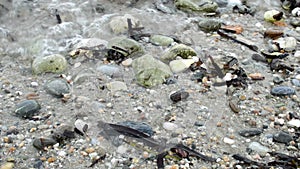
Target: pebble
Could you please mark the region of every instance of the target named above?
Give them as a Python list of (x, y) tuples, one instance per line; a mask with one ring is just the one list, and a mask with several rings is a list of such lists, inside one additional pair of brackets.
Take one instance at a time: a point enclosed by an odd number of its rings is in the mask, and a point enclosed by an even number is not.
[(288, 126), (299, 128), (300, 126), (300, 120), (298, 119), (293, 119), (287, 122)]
[(152, 35), (150, 38), (150, 42), (155, 45), (162, 46), (167, 46), (171, 45), (174, 41), (173, 38), (167, 37), (168, 36), (158, 35)]
[(169, 122), (164, 122), (163, 124), (163, 128), (166, 130), (171, 131), (175, 131), (178, 127), (176, 124)]
[(295, 94), (295, 90), (291, 87), (285, 86), (275, 86), (277, 87), (273, 87), (271, 91), (271, 94), (277, 96), (282, 96), (291, 95)]
[(181, 90), (174, 92), (170, 94), (170, 99), (174, 102), (172, 103), (176, 103), (180, 101), (185, 100), (189, 97), (189, 93), (184, 90)]
[(297, 46), (297, 42), (296, 38), (292, 37), (285, 37), (283, 38), (278, 38), (278, 39), (273, 41), (274, 43), (279, 44), (280, 49), (282, 49), (288, 52), (294, 51), (295, 50)]
[(60, 73), (64, 71), (67, 68), (68, 64), (64, 56), (63, 56), (59, 54), (52, 54), (54, 55), (50, 55), (43, 57), (36, 57), (32, 64), (32, 69), (35, 74), (48, 73)]
[(76, 130), (77, 129), (81, 134), (85, 135), (83, 134), (86, 134), (87, 131), (89, 126), (88, 125), (87, 123), (80, 119), (77, 119), (74, 124)]
[(2, 164), (0, 169), (13, 169), (14, 167), (14, 163), (12, 162), (8, 162), (4, 163), (3, 166)]
[(65, 94), (69, 94), (71, 91), (71, 87), (69, 83), (64, 79), (60, 78), (56, 78), (58, 79), (49, 80), (45, 85), (45, 88), (47, 92), (48, 93), (56, 97), (60, 97), (59, 98), (64, 96)]
[(154, 135), (154, 132), (151, 126), (147, 124), (142, 122), (128, 121), (124, 121), (122, 122), (118, 122), (117, 124), (131, 128), (139, 131), (151, 137), (152, 136)]
[(288, 144), (289, 142), (293, 140), (292, 136), (285, 132), (280, 132), (273, 135), (273, 140), (276, 142)]
[(126, 67), (128, 67), (132, 65), (133, 59), (131, 58), (129, 58), (121, 62), (122, 65)]
[(268, 147), (264, 146), (257, 142), (251, 142), (248, 147), (250, 149), (260, 154), (260, 155), (264, 155), (269, 152), (271, 151)]
[(99, 66), (95, 69), (98, 71), (110, 77), (114, 77), (118, 76), (121, 72), (119, 67), (112, 65), (103, 65)]
[(119, 16), (113, 17), (109, 23), (109, 25), (113, 33), (118, 34), (123, 33), (128, 30), (128, 24), (127, 19), (130, 19), (132, 24), (132, 28), (141, 27), (143, 27), (142, 26), (139, 20), (131, 15), (127, 14), (123, 15), (125, 16)]
[(178, 60), (174, 60), (169, 63), (169, 65), (173, 73), (177, 73), (182, 72), (186, 70), (194, 63), (195, 63), (194, 59), (180, 59)]
[(223, 142), (227, 144), (231, 144), (230, 145), (235, 143), (235, 140), (231, 139), (227, 137), (224, 137)]
[(126, 83), (119, 81), (114, 81), (106, 84), (108, 90), (109, 90), (114, 93), (114, 92), (121, 91), (125, 91), (127, 90), (127, 86)]
[(262, 130), (260, 129), (254, 128), (252, 129), (248, 129), (239, 131), (239, 135), (243, 136), (244, 137), (251, 137), (256, 135), (260, 135), (262, 132)]
[(221, 27), (221, 22), (217, 20), (213, 19), (205, 19), (201, 20), (199, 23), (198, 21), (198, 25), (199, 29), (205, 32), (211, 32), (219, 30)]
[(47, 138), (41, 137), (42, 138), (38, 138), (34, 139), (33, 144), (34, 147), (40, 150), (43, 150), (45, 147), (52, 146), (57, 143), (57, 141), (51, 138)]
[(291, 81), (292, 85), (297, 86), (295, 87), (300, 87), (300, 80), (296, 79), (292, 79)]
[(284, 82), (284, 79), (278, 76), (276, 76), (273, 78), (273, 82), (276, 84), (280, 84)]
[(14, 112), (16, 115), (16, 116), (24, 118), (32, 118), (34, 115), (38, 113), (41, 108), (40, 104), (36, 101), (34, 100), (26, 100), (24, 101), (23, 101), (17, 104), (15, 109)]

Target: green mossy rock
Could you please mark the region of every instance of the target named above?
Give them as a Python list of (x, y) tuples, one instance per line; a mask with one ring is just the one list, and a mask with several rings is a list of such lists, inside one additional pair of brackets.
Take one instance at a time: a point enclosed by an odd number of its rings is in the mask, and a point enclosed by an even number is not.
[(161, 58), (161, 60), (165, 62), (169, 62), (176, 59), (176, 57), (180, 57), (184, 59), (187, 59), (193, 57), (191, 56), (196, 56), (197, 54), (194, 49), (186, 45), (182, 44), (176, 44), (167, 51)]
[(50, 55), (43, 57), (38, 57), (33, 61), (32, 65), (32, 69), (34, 74), (49, 73), (60, 73), (64, 71), (67, 68), (68, 64), (64, 56), (63, 56), (59, 54), (52, 54), (54, 55)]
[(168, 36), (158, 35), (152, 35), (150, 38), (150, 42), (155, 45), (162, 46), (167, 46), (171, 45), (174, 41), (173, 38), (167, 37)]
[(152, 87), (161, 84), (165, 81), (165, 79), (171, 76), (172, 74), (171, 70), (170, 70), (169, 66), (159, 60), (155, 59), (152, 55), (146, 54), (134, 60), (133, 61), (132, 65), (134, 70), (136, 79), (137, 79), (137, 83), (145, 87)]
[(179, 9), (186, 12), (190, 12), (203, 13), (208, 12), (206, 13), (212, 12), (216, 12), (217, 8), (218, 8), (218, 4), (217, 3), (210, 0), (175, 0), (175, 6)]

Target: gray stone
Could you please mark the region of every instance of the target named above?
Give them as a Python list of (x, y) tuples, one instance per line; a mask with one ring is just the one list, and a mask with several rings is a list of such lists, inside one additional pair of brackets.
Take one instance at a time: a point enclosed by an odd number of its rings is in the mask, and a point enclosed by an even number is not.
[(162, 46), (167, 46), (171, 45), (174, 41), (173, 38), (167, 37), (168, 36), (158, 35), (152, 35), (150, 38), (150, 42), (155, 45)]
[(217, 20), (211, 19), (203, 19), (199, 21), (198, 24), (198, 25), (200, 29), (201, 30), (205, 32), (211, 32), (219, 30), (221, 26), (221, 22)]
[(151, 126), (147, 124), (142, 122), (129, 121), (125, 121), (123, 122), (119, 122), (116, 124), (120, 125), (134, 129), (139, 131), (145, 134), (146, 134), (151, 137), (152, 135), (153, 137), (154, 132)]
[(153, 57), (153, 56), (146, 54), (134, 60), (132, 64), (137, 82), (139, 84), (145, 87), (152, 87), (163, 83), (166, 79), (172, 75), (172, 73), (169, 67), (169, 66), (158, 60)]
[(295, 89), (292, 88), (287, 86), (277, 86), (271, 89), (271, 94), (277, 96), (282, 96), (291, 95), (295, 94)]
[(112, 92), (121, 91), (125, 91), (127, 90), (127, 86), (126, 83), (119, 81), (114, 81), (112, 82), (111, 82), (107, 84), (107, 88)]
[(262, 130), (261, 129), (254, 128), (252, 129), (246, 129), (239, 131), (239, 135), (243, 136), (244, 137), (251, 137), (256, 135), (260, 135), (262, 132)]
[(273, 135), (273, 140), (276, 142), (288, 144), (289, 142), (293, 140), (292, 136), (285, 132), (280, 132)]
[(16, 116), (24, 118), (30, 118), (34, 116), (34, 115), (38, 113), (41, 108), (40, 104), (37, 101), (33, 100), (27, 100), (23, 101), (17, 104), (15, 109), (14, 112), (16, 115)]
[(186, 70), (194, 63), (195, 63), (195, 60), (193, 59), (181, 59), (177, 60), (174, 60), (169, 63), (169, 65), (173, 73), (177, 73), (182, 72)]
[(54, 55), (50, 55), (43, 57), (38, 57), (33, 61), (32, 66), (33, 73), (38, 74), (50, 72), (53, 73), (60, 73), (64, 71), (67, 68), (68, 64), (64, 56), (63, 56), (59, 54), (52, 54)]
[(296, 50), (297, 45), (297, 41), (296, 38), (292, 37), (285, 37), (283, 38), (278, 38), (278, 39), (273, 41), (274, 43), (279, 44), (280, 49), (282, 49), (288, 52), (290, 52)]
[(46, 147), (51, 146), (57, 143), (57, 141), (52, 138), (48, 138), (40, 137), (42, 138), (38, 138), (34, 139), (33, 144), (33, 146), (39, 150), (42, 150)]
[(257, 142), (251, 142), (248, 147), (250, 149), (260, 154), (260, 155), (264, 155), (272, 150), (268, 149), (270, 148), (264, 146)]
[(93, 71), (95, 70), (89, 69), (84, 69), (80, 71), (77, 74), (72, 77), (74, 84), (81, 84), (89, 78), (91, 77), (95, 77), (97, 76), (95, 72)]
[(123, 15), (125, 16), (117, 16), (112, 18), (109, 24), (111, 29), (113, 33), (118, 34), (123, 33), (127, 31), (128, 31), (128, 24), (127, 19), (131, 19), (132, 27), (134, 28), (138, 27), (142, 27), (142, 26), (139, 20), (131, 15), (127, 14)]
[(104, 74), (108, 76), (112, 77), (116, 76), (121, 73), (120, 70), (120, 68), (116, 66), (112, 65), (101, 65), (95, 69), (98, 71), (99, 71)]
[(56, 97), (63, 97), (65, 93), (66, 94), (70, 93), (71, 89), (71, 87), (68, 82), (64, 79), (59, 78), (59, 79), (50, 80), (45, 84), (45, 88), (47, 92), (48, 93)]
[(294, 86), (299, 87), (300, 87), (300, 80), (296, 79), (292, 79), (291, 82)]

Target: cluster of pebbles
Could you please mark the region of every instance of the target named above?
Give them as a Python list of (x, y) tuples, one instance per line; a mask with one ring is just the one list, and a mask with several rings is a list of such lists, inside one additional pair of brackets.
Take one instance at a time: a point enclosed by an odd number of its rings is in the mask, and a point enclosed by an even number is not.
[[(298, 1), (262, 1), (204, 0), (165, 0), (149, 1), (127, 0), (123, 2), (111, 0), (79, 0), (75, 2), (64, 0), (60, 2), (47, 0), (35, 1), (17, 0), (0, 2), (0, 84), (1, 88), (0, 119), (0, 159), (1, 169), (24, 168), (34, 168), (38, 169), (55, 168), (162, 168), (158, 164), (158, 153), (163, 153), (130, 138), (124, 131), (119, 131), (112, 138), (105, 125), (119, 126), (118, 130), (129, 128), (131, 132), (137, 132), (161, 145), (184, 145), (191, 149), (167, 149), (164, 161), (164, 168), (271, 168), (299, 168), (300, 130), (300, 120), (298, 91), (300, 86), (299, 51), (300, 28), (299, 5)], [(197, 152), (214, 161), (207, 161), (187, 152)]]

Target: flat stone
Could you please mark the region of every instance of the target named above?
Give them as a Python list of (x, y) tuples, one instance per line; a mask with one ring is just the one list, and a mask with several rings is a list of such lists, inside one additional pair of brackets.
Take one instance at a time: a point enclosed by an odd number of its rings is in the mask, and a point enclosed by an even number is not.
[(292, 85), (297, 86), (295, 87), (300, 87), (300, 80), (296, 79), (292, 79), (291, 81)]
[(262, 132), (262, 130), (260, 129), (255, 128), (251, 129), (247, 129), (239, 131), (239, 135), (243, 136), (244, 137), (251, 137), (256, 135), (260, 135)]
[(178, 57), (180, 57), (184, 59), (192, 58), (192, 57), (197, 55), (196, 51), (192, 48), (186, 45), (182, 44), (177, 44), (173, 46), (161, 56), (161, 60), (165, 62), (169, 62), (176, 59)]
[(40, 150), (42, 150), (46, 147), (51, 146), (57, 143), (57, 141), (52, 138), (48, 138), (40, 137), (42, 138), (38, 138), (34, 139), (33, 144), (34, 147)]
[(217, 8), (218, 8), (218, 4), (210, 0), (175, 0), (175, 4), (176, 8), (180, 9), (181, 10), (187, 12), (194, 12), (198, 13), (209, 12), (216, 12)]
[(178, 60), (174, 60), (169, 63), (169, 65), (173, 73), (177, 73), (182, 72), (186, 70), (194, 63), (195, 63), (194, 59), (180, 59)]
[(280, 132), (273, 135), (273, 140), (276, 142), (288, 144), (289, 142), (293, 140), (292, 136), (287, 133), (283, 132)]
[(257, 142), (251, 142), (248, 147), (250, 149), (262, 155), (264, 155), (269, 152), (271, 152), (271, 151), (268, 147), (264, 146)]
[(300, 120), (298, 119), (293, 119), (287, 122), (289, 123), (286, 123), (290, 126), (298, 128), (300, 127)]
[(205, 32), (213, 32), (219, 30), (221, 26), (221, 22), (217, 20), (213, 19), (204, 19), (198, 22), (199, 29)]
[(68, 64), (64, 56), (63, 56), (59, 54), (52, 54), (54, 55), (50, 55), (43, 57), (39, 57), (35, 58), (32, 64), (32, 67), (33, 73), (37, 74), (46, 73), (60, 73), (64, 71), (67, 68)]
[(137, 83), (145, 87), (152, 87), (163, 83), (168, 78), (172, 75), (172, 71), (170, 70), (169, 66), (162, 62), (154, 58), (153, 56), (146, 54), (134, 60), (132, 64), (136, 79), (137, 79)]
[(34, 115), (38, 113), (41, 108), (40, 104), (37, 101), (33, 100), (27, 100), (23, 101), (17, 104), (15, 109), (14, 112), (16, 115), (16, 116), (24, 118), (30, 118), (34, 116)]
[(291, 95), (295, 94), (295, 90), (293, 88), (286, 86), (277, 86), (271, 89), (271, 94), (277, 96), (282, 96)]
[(173, 38), (167, 37), (168, 36), (158, 35), (152, 35), (150, 38), (150, 42), (155, 45), (162, 46), (167, 46), (171, 45), (174, 41)]
[(69, 94), (71, 91), (71, 87), (68, 82), (64, 79), (60, 78), (56, 79), (50, 80), (45, 84), (45, 88), (47, 92), (48, 93), (56, 97), (62, 97), (66, 94)]
[(125, 91), (127, 90), (127, 86), (126, 83), (119, 81), (114, 81), (107, 84), (108, 91), (109, 90), (112, 92), (121, 91)]
[(224, 137), (223, 141), (225, 142), (223, 143), (229, 144), (230, 144), (230, 145), (235, 143), (235, 140), (231, 139), (227, 137)]
[(164, 122), (163, 124), (163, 128), (166, 130), (171, 131), (175, 131), (178, 127), (176, 124), (169, 122)]

